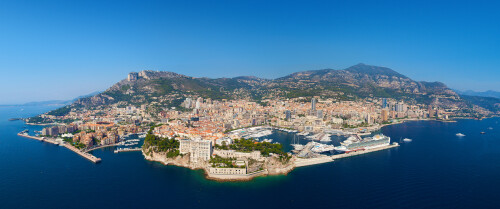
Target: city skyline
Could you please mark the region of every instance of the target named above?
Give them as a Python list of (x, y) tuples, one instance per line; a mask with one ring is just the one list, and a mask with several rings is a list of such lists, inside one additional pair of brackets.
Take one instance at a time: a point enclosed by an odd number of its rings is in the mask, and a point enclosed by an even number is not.
[(388, 67), (417, 81), (440, 81), (454, 89), (483, 91), (500, 89), (495, 78), (498, 78), (500, 31), (494, 20), (500, 19), (494, 9), (498, 3), (477, 2), (469, 4), (460, 2), (421, 2), (413, 4), (387, 1), (373, 3), (369, 2), (286, 2), (222, 2), (160, 2), (152, 1), (145, 4), (130, 1), (88, 2), (83, 1), (61, 2), (56, 1), (32, 2), (1, 2), (0, 13), (0, 25), (5, 32), (0, 35), (0, 68), (4, 74), (0, 83), (2, 104), (16, 104), (34, 101), (69, 99), (96, 91), (103, 91), (132, 71), (151, 70), (171, 71), (190, 76), (215, 78), (247, 75), (268, 78), (276, 78), (300, 71), (326, 69), (343, 69), (359, 63)]

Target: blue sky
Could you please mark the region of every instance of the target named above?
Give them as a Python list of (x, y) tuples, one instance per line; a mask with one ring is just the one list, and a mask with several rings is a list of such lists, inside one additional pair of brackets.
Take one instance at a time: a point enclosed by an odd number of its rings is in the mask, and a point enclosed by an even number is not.
[(128, 72), (144, 70), (166, 70), (197, 77), (232, 77), (240, 75), (251, 75), (268, 78), (277, 78), (293, 72), (326, 68), (341, 69), (360, 63), (389, 67), (416, 80), (441, 81), (455, 89), (490, 90), (500, 91), (500, 14), (498, 10), (500, 3), (492, 1), (265, 1), (110, 1), (106, 0), (94, 1), (45, 1), (0, 0), (0, 104), (7, 104), (56, 99), (67, 99), (99, 90), (103, 90), (125, 77)]

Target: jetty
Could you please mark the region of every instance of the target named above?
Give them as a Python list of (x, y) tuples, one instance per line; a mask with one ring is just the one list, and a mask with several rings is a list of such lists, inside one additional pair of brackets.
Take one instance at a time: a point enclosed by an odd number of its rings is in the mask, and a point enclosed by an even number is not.
[(64, 146), (65, 147), (78, 154), (86, 159), (87, 159), (95, 163), (97, 163), (101, 162), (101, 159), (94, 156), (88, 153), (82, 151), (69, 144), (65, 143)]
[[(101, 162), (101, 158), (98, 158), (90, 154), (80, 150), (71, 145), (67, 143), (63, 143), (62, 147), (63, 146), (72, 151), (83, 157), (88, 160), (94, 163), (98, 163)], [(26, 133), (21, 132), (21, 133), (16, 134), (19, 136), (32, 139), (39, 140), (39, 141), (51, 143), (57, 145), (61, 145), (60, 143), (56, 142), (56, 140), (51, 138), (47, 138), (41, 137), (31, 136)]]

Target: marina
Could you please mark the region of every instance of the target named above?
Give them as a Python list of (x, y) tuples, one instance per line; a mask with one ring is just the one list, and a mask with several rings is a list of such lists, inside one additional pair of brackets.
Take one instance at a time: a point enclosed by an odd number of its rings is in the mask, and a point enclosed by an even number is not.
[(318, 133), (316, 134), (315, 134), (311, 136), (306, 136), (306, 139), (308, 139), (316, 141), (328, 142), (332, 140), (330, 139), (331, 135), (330, 134), (322, 133)]
[(269, 127), (260, 126), (258, 127), (245, 128), (236, 130), (230, 132), (230, 134), (234, 135), (240, 138), (250, 139), (251, 138), (258, 138), (268, 136), (272, 134), (273, 133), (273, 129)]

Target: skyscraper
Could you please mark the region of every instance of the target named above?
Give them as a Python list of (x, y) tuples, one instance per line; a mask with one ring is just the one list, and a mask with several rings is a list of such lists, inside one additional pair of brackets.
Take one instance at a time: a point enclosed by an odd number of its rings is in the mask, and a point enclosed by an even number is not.
[(290, 110), (286, 110), (285, 113), (286, 117), (285, 115), (286, 119), (286, 120), (290, 120), (291, 118), (291, 111)]
[(311, 103), (311, 110), (314, 112), (316, 109), (316, 99), (314, 98), (312, 98)]
[(201, 106), (203, 103), (203, 99), (204, 98), (200, 97), (196, 100), (195, 107), (197, 109), (201, 108)]
[(317, 118), (321, 118), (322, 120), (323, 116), (323, 110), (317, 110), (316, 114)]
[(185, 103), (185, 108), (189, 109), (190, 107), (191, 109), (192, 103), (192, 99), (190, 98), (186, 98)]
[(405, 112), (404, 104), (402, 103), (398, 103), (397, 105), (396, 103), (395, 110), (397, 112)]
[(387, 98), (383, 98), (382, 101), (382, 108), (387, 108), (388, 107)]
[(384, 122), (388, 120), (388, 115), (389, 117), (388, 113), (389, 114), (387, 109), (383, 109), (381, 113), (381, 118), (383, 122), (384, 120)]

